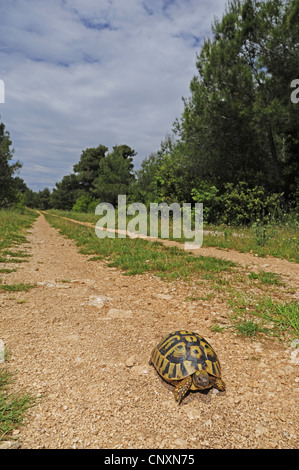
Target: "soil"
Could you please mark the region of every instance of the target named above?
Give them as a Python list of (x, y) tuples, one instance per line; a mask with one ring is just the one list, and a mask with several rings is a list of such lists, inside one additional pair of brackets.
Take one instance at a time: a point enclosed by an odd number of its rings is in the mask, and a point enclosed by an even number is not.
[[(107, 267), (105, 261), (88, 261), (88, 256), (79, 253), (74, 242), (63, 237), (40, 214), (29, 234), (30, 247), (24, 245), (31, 255), (27, 263), (22, 263), (16, 272), (6, 275), (6, 283), (35, 283), (36, 287), (27, 292), (5, 292), (0, 294), (0, 336), (11, 355), (7, 364), (14, 370), (18, 370), (15, 387), (23, 387), (40, 397), (38, 404), (29, 411), (26, 425), (13, 433), (22, 449), (52, 448), (167, 449), (231, 448), (298, 448), (298, 395), (299, 389), (298, 364), (290, 344), (263, 338), (256, 341), (238, 336), (231, 330), (213, 332), (210, 327), (215, 317), (225, 319), (228, 309), (216, 296), (208, 301), (186, 302), (186, 297), (194, 295), (195, 283), (179, 281), (168, 283), (150, 274), (127, 276), (117, 269)], [(178, 329), (190, 329), (198, 332), (212, 344), (218, 355), (222, 366), (222, 377), (228, 387), (224, 393), (213, 389), (203, 392), (190, 392), (180, 406), (174, 401), (173, 387), (162, 380), (149, 362), (150, 353), (159, 340), (168, 333)], [(261, 269), (279, 273), (294, 286), (298, 279), (298, 265), (273, 258), (258, 258), (253, 255), (202, 248), (199, 254), (224, 257), (252, 269)]]

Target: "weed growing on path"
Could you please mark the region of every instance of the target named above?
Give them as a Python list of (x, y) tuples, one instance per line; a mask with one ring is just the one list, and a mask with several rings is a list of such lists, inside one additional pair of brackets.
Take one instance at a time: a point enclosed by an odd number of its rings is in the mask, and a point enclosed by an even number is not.
[(19, 283), (17, 284), (0, 284), (0, 291), (11, 291), (15, 292), (22, 291), (27, 291), (35, 287), (37, 287), (33, 284), (29, 284)]
[(14, 380), (15, 373), (8, 371), (7, 367), (4, 367), (0, 369), (0, 441), (9, 439), (12, 431), (18, 427), (24, 424), (24, 420), (28, 409), (35, 405), (37, 399), (30, 393), (21, 390), (17, 392), (10, 392), (9, 387)]

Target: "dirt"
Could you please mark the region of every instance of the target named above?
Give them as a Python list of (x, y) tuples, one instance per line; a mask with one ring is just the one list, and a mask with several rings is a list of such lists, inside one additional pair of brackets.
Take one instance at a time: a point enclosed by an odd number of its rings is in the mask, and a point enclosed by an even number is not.
[[(30, 259), (5, 278), (7, 283), (37, 283), (36, 287), (27, 292), (0, 293), (0, 335), (11, 354), (8, 364), (14, 370), (18, 370), (16, 387), (24, 387), (41, 398), (38, 404), (30, 410), (26, 425), (13, 433), (22, 449), (53, 448), (189, 449), (202, 448), (298, 448), (298, 396), (299, 388), (298, 365), (290, 344), (266, 339), (255, 341), (238, 336), (231, 330), (213, 332), (210, 327), (215, 317), (227, 317), (227, 308), (216, 296), (208, 301), (186, 302), (186, 297), (194, 295), (195, 283), (179, 281), (168, 283), (150, 274), (126, 276), (118, 269), (107, 267), (105, 261), (89, 261), (87, 256), (79, 253), (74, 242), (63, 237), (40, 215), (28, 235)], [(179, 407), (173, 397), (173, 387), (162, 380), (148, 362), (152, 349), (163, 336), (174, 330), (183, 328), (197, 331), (212, 344), (220, 359), (223, 378), (227, 386), (227, 391), (190, 392)], [(246, 266), (280, 273), (294, 285), (298, 278), (298, 265), (281, 260), (256, 258), (252, 255), (202, 248), (199, 254), (226, 257)]]

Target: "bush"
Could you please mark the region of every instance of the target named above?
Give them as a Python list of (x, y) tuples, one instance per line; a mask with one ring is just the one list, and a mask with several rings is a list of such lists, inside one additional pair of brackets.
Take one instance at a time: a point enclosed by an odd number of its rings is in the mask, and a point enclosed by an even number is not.
[(221, 197), (221, 222), (224, 223), (234, 225), (247, 225), (261, 219), (265, 223), (269, 223), (270, 220), (277, 219), (281, 217), (280, 201), (281, 195), (277, 194), (267, 194), (264, 188), (257, 186), (251, 189), (246, 182), (241, 182), (235, 186), (231, 183), (227, 183), (225, 186), (225, 191)]
[(234, 225), (247, 225), (258, 222), (267, 225), (270, 221), (280, 219), (282, 215), (280, 206), (281, 194), (267, 194), (264, 188), (257, 186), (251, 189), (246, 182), (241, 182), (236, 185), (230, 183), (226, 183), (222, 192), (209, 182), (203, 181), (198, 189), (192, 189), (191, 192), (192, 199), (196, 202), (203, 203), (204, 223), (212, 223)]
[(216, 187), (208, 182), (202, 181), (198, 189), (192, 189), (191, 194), (193, 201), (197, 203), (203, 203), (203, 212), (204, 222), (212, 222), (215, 217), (216, 217), (218, 200), (217, 195), (219, 191)]
[(93, 201), (93, 198), (89, 195), (81, 195), (76, 201), (72, 208), (73, 211), (78, 212), (88, 212), (89, 206)]

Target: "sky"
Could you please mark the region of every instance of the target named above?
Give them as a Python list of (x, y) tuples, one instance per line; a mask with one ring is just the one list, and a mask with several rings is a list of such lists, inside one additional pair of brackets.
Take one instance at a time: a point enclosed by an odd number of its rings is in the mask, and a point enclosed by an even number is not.
[(183, 114), (183, 99), (190, 96), (189, 85), (196, 72), (196, 59), (206, 38), (211, 37), (211, 26), (215, 17), (221, 20), (227, 0), (0, 0), (0, 83), (4, 84), (5, 102), (0, 102), (0, 118), (10, 135), (15, 152), (13, 160), (19, 160), (23, 165), (19, 175), (33, 191), (38, 191), (47, 187), (51, 190), (64, 176), (73, 172), (73, 165), (77, 164), (84, 149), (104, 144), (111, 152), (114, 145), (127, 144), (138, 153), (133, 161), (135, 170), (139, 169), (142, 161), (152, 153), (158, 151), (161, 143), (172, 130), (174, 121)]

